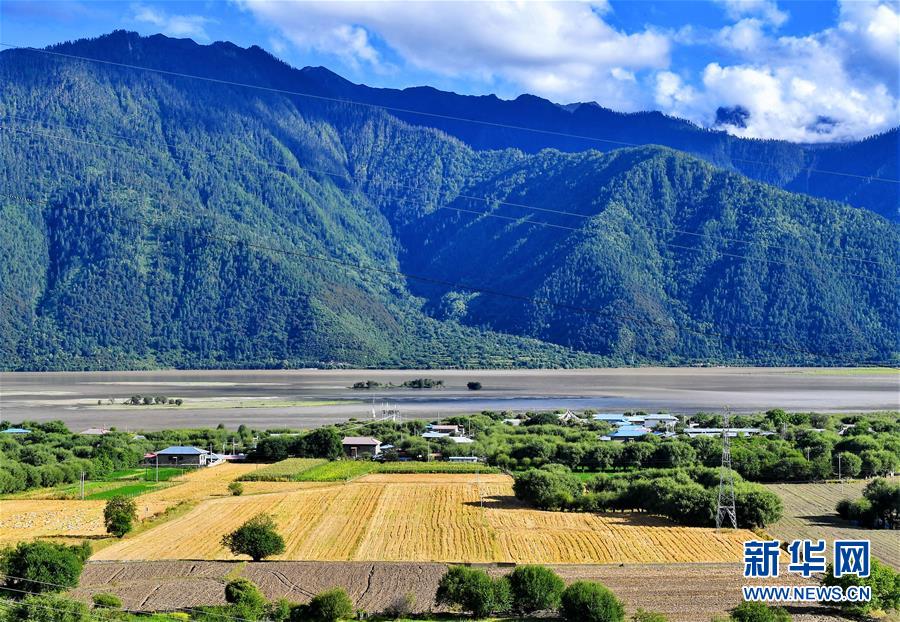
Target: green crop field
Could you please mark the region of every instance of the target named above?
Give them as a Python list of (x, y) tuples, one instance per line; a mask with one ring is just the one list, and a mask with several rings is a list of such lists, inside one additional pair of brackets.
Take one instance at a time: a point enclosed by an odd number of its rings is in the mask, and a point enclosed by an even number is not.
[(395, 473), (401, 474), (414, 473), (437, 474), (449, 474), (500, 473), (499, 469), (476, 463), (432, 462), (421, 462), (412, 461), (408, 462), (392, 462), (378, 463), (376, 468), (373, 472), (390, 474)]
[(373, 462), (344, 460), (324, 463), (310, 469), (300, 474), (295, 481), (329, 482), (332, 481), (346, 481), (374, 472), (379, 465)]
[(306, 472), (318, 466), (326, 463), (327, 461), (323, 459), (290, 458), (277, 462), (255, 471), (246, 474), (239, 478), (240, 481), (296, 481)]
[(138, 482), (136, 483), (128, 484), (94, 493), (86, 496), (85, 500), (106, 500), (116, 496), (124, 496), (131, 497), (140, 495), (155, 489), (159, 486), (151, 482)]

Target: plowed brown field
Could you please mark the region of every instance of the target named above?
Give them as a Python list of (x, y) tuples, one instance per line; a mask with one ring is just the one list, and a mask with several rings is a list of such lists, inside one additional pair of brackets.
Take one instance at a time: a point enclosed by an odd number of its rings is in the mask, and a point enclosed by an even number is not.
[(900, 534), (896, 531), (880, 529), (863, 529), (841, 519), (835, 512), (836, 503), (844, 498), (855, 499), (860, 498), (867, 481), (855, 481), (846, 483), (774, 484), (766, 486), (783, 500), (785, 509), (783, 518), (768, 528), (769, 533), (782, 540), (803, 539), (825, 539), (830, 543), (836, 539), (867, 539), (871, 541), (872, 555), (895, 568), (900, 568)]
[[(224, 586), (228, 579), (239, 575), (254, 581), (269, 599), (285, 598), (293, 602), (307, 602), (312, 595), (333, 587), (345, 589), (357, 607), (369, 612), (382, 612), (410, 594), (414, 595), (413, 611), (418, 612), (441, 611), (434, 598), (439, 580), (447, 569), (446, 564), (387, 562), (276, 562), (246, 563), (162, 561), (158, 562), (90, 562), (82, 575), (81, 586), (72, 594), (88, 602), (95, 593), (113, 593), (121, 598), (126, 609), (164, 610), (224, 603)], [(624, 602), (629, 615), (638, 608), (662, 612), (673, 622), (704, 622), (721, 615), (740, 602), (743, 580), (741, 564), (560, 565), (552, 567), (567, 583), (577, 580), (596, 580), (607, 586)], [(791, 607), (793, 622), (837, 622), (845, 619), (814, 605)], [(774, 582), (780, 584), (816, 583), (816, 579), (804, 579), (798, 575), (785, 572)], [(486, 568), (494, 575), (510, 572), (509, 568)]]
[[(208, 499), (180, 517), (97, 552), (95, 560), (148, 560), (171, 559), (221, 560), (235, 558), (221, 544), (221, 537), (260, 512), (273, 516), (286, 540), (285, 560), (317, 560), (515, 562), (563, 563), (733, 562), (741, 559), (743, 541), (754, 537), (751, 532), (680, 527), (660, 519), (636, 515), (545, 512), (525, 508), (512, 497), (512, 480), (506, 476), (442, 475), (374, 475), (351, 483), (302, 487), (274, 493)], [(180, 486), (149, 495), (174, 495)]]

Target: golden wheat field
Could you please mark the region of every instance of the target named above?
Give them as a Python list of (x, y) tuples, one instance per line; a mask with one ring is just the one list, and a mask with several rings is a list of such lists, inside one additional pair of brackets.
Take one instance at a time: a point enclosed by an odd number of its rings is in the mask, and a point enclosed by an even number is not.
[[(106, 533), (103, 524), (103, 509), (106, 501), (92, 500), (15, 499), (2, 499), (0, 503), (0, 545), (36, 538), (66, 538), (103, 537)], [(139, 520), (145, 520), (183, 502), (197, 502), (211, 497), (228, 495), (227, 485), (236, 478), (253, 469), (256, 465), (234, 464), (226, 464), (215, 467), (191, 472), (160, 489), (135, 498)], [(269, 482), (260, 482), (261, 486), (254, 485), (254, 491), (267, 492), (282, 490)]]
[[(522, 507), (513, 499), (511, 479), (503, 475), (373, 475), (353, 482), (311, 486), (289, 483), (272, 493), (207, 499), (186, 514), (98, 551), (94, 560), (202, 559), (207, 560), (234, 559), (221, 544), (222, 536), (260, 512), (273, 515), (286, 542), (286, 552), (279, 559), (325, 561), (438, 561), (570, 563), (713, 562), (740, 561), (743, 541), (754, 537), (751, 532), (680, 527), (659, 519), (628, 514), (604, 515), (536, 511)], [(175, 488), (160, 492), (177, 493)]]

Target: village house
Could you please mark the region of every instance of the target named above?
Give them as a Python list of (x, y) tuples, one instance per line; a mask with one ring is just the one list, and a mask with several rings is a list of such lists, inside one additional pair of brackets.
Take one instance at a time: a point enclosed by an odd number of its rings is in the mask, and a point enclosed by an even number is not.
[(446, 424), (432, 424), (426, 427), (432, 432), (433, 432), (456, 436), (462, 433), (462, 427), (458, 425)]
[(381, 442), (375, 438), (369, 437), (345, 437), (342, 441), (343, 450), (345, 455), (351, 458), (360, 458), (366, 456), (372, 457), (377, 456), (381, 453)]
[(210, 465), (215, 461), (210, 458), (216, 458), (216, 456), (211, 455), (209, 451), (190, 446), (171, 446), (162, 450), (145, 456), (149, 464), (157, 464), (161, 466), (190, 467), (202, 467)]

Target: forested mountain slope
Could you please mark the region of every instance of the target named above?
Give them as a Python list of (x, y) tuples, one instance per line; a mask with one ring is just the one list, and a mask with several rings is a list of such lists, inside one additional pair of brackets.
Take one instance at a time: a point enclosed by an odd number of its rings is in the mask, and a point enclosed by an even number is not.
[[(479, 151), (435, 129), (411, 126), (380, 110), (14, 50), (0, 53), (0, 161), (0, 368), (58, 369), (156, 366), (408, 365), (566, 365), (710, 361), (843, 363), (890, 359), (898, 353), (897, 225), (872, 213), (775, 189), (669, 149), (650, 146), (604, 153)], [(116, 33), (99, 41), (77, 42), (59, 49), (92, 57), (98, 49), (114, 60), (251, 83), (295, 72), (258, 50)], [(404, 278), (398, 270), (427, 279)]]
[(736, 170), (750, 177), (788, 189), (869, 209), (896, 221), (900, 218), (900, 160), (900, 133), (897, 129), (856, 143), (829, 145), (802, 145), (783, 141), (742, 139), (720, 131), (705, 130), (692, 123), (656, 112), (619, 113), (591, 103), (562, 106), (530, 94), (509, 101), (492, 96), (466, 96), (421, 86), (402, 90), (373, 88), (352, 83), (323, 67), (292, 68), (255, 46), (245, 50), (226, 42), (203, 47), (187, 39), (172, 39), (161, 35), (144, 38), (122, 30), (100, 38), (56, 46), (53, 51), (271, 87), (307, 94), (392, 107), (392, 115), (412, 123), (441, 129), (479, 150), (513, 148), (533, 153), (548, 147), (575, 153), (589, 149), (604, 151), (646, 144), (664, 145), (700, 156), (715, 165)]

